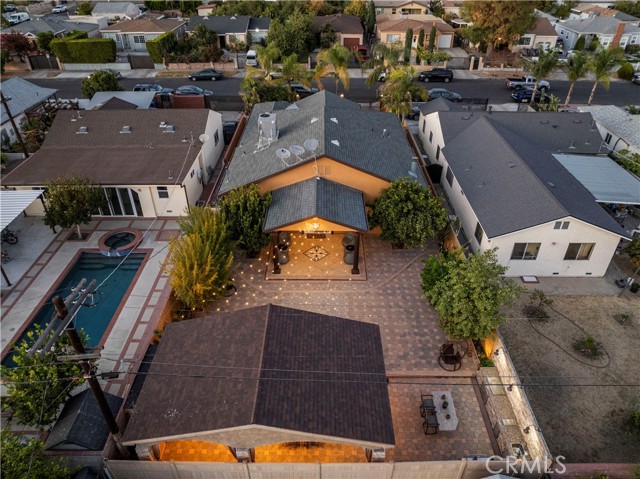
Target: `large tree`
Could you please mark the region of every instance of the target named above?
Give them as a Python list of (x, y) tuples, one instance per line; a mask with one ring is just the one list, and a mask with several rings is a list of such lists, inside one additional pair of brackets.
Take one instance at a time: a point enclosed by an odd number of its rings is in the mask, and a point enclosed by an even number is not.
[(285, 85), (268, 81), (264, 78), (260, 77), (245, 76), (240, 87), (240, 95), (249, 110), (256, 104), (259, 103), (275, 101), (288, 101), (292, 100), (292, 93), (289, 87)]
[(401, 119), (411, 111), (411, 104), (414, 98), (419, 98), (423, 101), (428, 100), (428, 94), (426, 90), (417, 85), (413, 81), (415, 74), (414, 68), (410, 67), (405, 67), (392, 71), (387, 77), (385, 84), (379, 89), (380, 101), (384, 111), (393, 112)]
[(315, 79), (319, 80), (324, 77), (330, 75), (334, 76), (336, 87), (336, 94), (338, 91), (339, 82), (342, 81), (345, 90), (349, 90), (349, 79), (348, 68), (351, 57), (351, 53), (347, 47), (339, 44), (334, 44), (329, 49), (321, 50), (317, 57), (317, 63), (315, 71)]
[(498, 49), (518, 40), (524, 33), (533, 28), (536, 22), (534, 11), (537, 2), (527, 1), (493, 1), (484, 0), (480, 1), (463, 2), (462, 13), (464, 19), (473, 24), (463, 30), (463, 36), (473, 42), (488, 46), (494, 49)]
[(343, 11), (346, 14), (355, 16), (359, 17), (362, 25), (366, 27), (369, 14), (369, 9), (367, 0), (349, 0), (346, 4)]
[(630, 262), (637, 268), (634, 274), (637, 275), (640, 270), (640, 236), (635, 236), (631, 243), (627, 246), (626, 251), (630, 258)]
[(409, 27), (406, 31), (405, 36), (405, 42), (403, 54), (403, 57), (405, 64), (409, 64), (411, 54), (413, 38), (413, 29)]
[(74, 473), (74, 469), (68, 466), (65, 457), (58, 457), (46, 456), (44, 452), (44, 444), (36, 439), (14, 434), (9, 430), (5, 428), (0, 431), (1, 461), (2, 477), (17, 479), (70, 479)]
[(269, 235), (263, 231), (264, 220), (271, 201), (271, 191), (262, 196), (258, 185), (253, 185), (239, 187), (226, 194), (219, 203), (220, 209), (227, 221), (227, 234), (232, 241), (236, 242), (237, 246), (246, 251), (249, 257), (255, 257), (260, 250), (269, 243)]
[(418, 47), (423, 48), (424, 46), (424, 41), (425, 33), (423, 28), (422, 27), (419, 31), (417, 43), (416, 54), (416, 64), (420, 66), (421, 60), (417, 53), (417, 49)]
[(546, 51), (542, 48), (540, 48), (538, 54), (538, 58), (534, 61), (522, 58), (524, 70), (529, 72), (535, 79), (531, 100), (531, 104), (535, 104), (535, 96), (538, 90), (539, 81), (548, 77), (548, 75), (552, 73), (554, 69), (558, 67), (557, 53), (552, 50)]
[(116, 74), (108, 70), (100, 70), (93, 73), (86, 78), (82, 80), (81, 87), (82, 95), (91, 100), (96, 92), (109, 91), (123, 91), (124, 89), (120, 84)]
[(271, 22), (266, 41), (268, 46), (272, 44), (279, 49), (282, 55), (285, 56), (295, 53), (301, 58), (306, 58), (314, 45), (315, 39), (311, 29), (312, 23), (312, 17), (304, 12), (300, 9), (296, 9), (286, 20), (275, 19)]
[(79, 225), (90, 223), (93, 214), (105, 204), (105, 198), (102, 189), (93, 184), (89, 178), (77, 176), (79, 177), (60, 177), (46, 184), (46, 193), (43, 197), (45, 208), (44, 224), (53, 228), (57, 225), (63, 228), (71, 228), (76, 226), (78, 239), (83, 237)]
[(385, 72), (385, 73), (389, 74), (400, 67), (400, 63), (403, 53), (403, 49), (401, 43), (394, 43), (390, 44), (379, 42), (373, 46), (370, 59), (366, 63), (368, 68), (372, 68), (372, 71), (367, 78), (366, 83), (367, 86), (372, 87), (378, 79), (381, 73)]
[(35, 50), (34, 44), (26, 37), (21, 33), (13, 31), (0, 36), (0, 44), (3, 51), (7, 51), (9, 54), (18, 56), (21, 62), (25, 62), (25, 55)]
[(50, 54), (51, 50), (50, 45), (51, 41), (55, 38), (52, 32), (47, 31), (45, 32), (38, 32), (37, 37), (37, 42), (39, 49)]
[(311, 87), (311, 79), (312, 73), (308, 71), (306, 65), (299, 63), (297, 54), (294, 53), (282, 59), (282, 78), (284, 82), (298, 82), (308, 87)]
[(186, 307), (193, 310), (201, 310), (205, 308), (207, 301), (222, 297), (230, 280), (230, 270), (233, 259), (232, 248), (227, 236), (226, 221), (221, 213), (210, 208), (193, 207), (185, 219), (179, 221), (180, 228), (183, 234), (170, 243), (168, 259), (162, 268), (170, 275), (170, 282), (174, 295)]
[(566, 74), (568, 79), (571, 83), (565, 100), (564, 105), (568, 105), (570, 101), (576, 82), (586, 76), (590, 69), (590, 55), (587, 53), (582, 51), (578, 51), (568, 60), (570, 61), (561, 65)]
[(640, 2), (634, 1), (616, 1), (613, 5), (613, 9), (632, 15), (636, 17), (640, 17)]
[(443, 207), (440, 199), (432, 195), (429, 189), (408, 178), (400, 178), (391, 183), (374, 202), (370, 216), (370, 227), (381, 226), (381, 239), (390, 241), (395, 245), (401, 247), (424, 247), (427, 239), (435, 237), (437, 233), (446, 226), (446, 211)]
[(37, 327), (33, 330), (28, 332), (26, 339), (14, 347), (12, 358), (15, 367), (4, 366), (0, 368), (1, 374), (4, 379), (3, 385), (6, 389), (7, 396), (4, 400), (3, 408), (9, 406), (20, 423), (43, 430), (53, 424), (57, 417), (60, 406), (69, 398), (73, 389), (84, 382), (81, 368), (77, 363), (69, 361), (60, 361), (56, 355), (70, 346), (66, 335), (60, 336), (56, 343), (53, 351), (48, 351), (40, 358), (39, 353), (29, 357), (28, 353), (29, 349), (43, 332), (41, 328)]
[(601, 84), (605, 89), (609, 89), (611, 77), (611, 72), (621, 63), (625, 60), (624, 50), (618, 46), (614, 48), (601, 48), (592, 56), (590, 64), (590, 70), (594, 76), (594, 82), (588, 101), (588, 105), (591, 105), (598, 84)]
[(89, 2), (81, 2), (77, 4), (77, 8), (76, 10), (78, 15), (91, 15), (93, 8), (92, 4)]
[(425, 267), (421, 274), (423, 290), (423, 295), (436, 310), (439, 315), (441, 327), (448, 336), (460, 339), (483, 339), (489, 336), (493, 330), (502, 324), (505, 318), (499, 309), (511, 303), (521, 289), (514, 280), (503, 277), (507, 269), (497, 262), (495, 249), (468, 256), (466, 259), (461, 250), (451, 253), (441, 253), (424, 261)]

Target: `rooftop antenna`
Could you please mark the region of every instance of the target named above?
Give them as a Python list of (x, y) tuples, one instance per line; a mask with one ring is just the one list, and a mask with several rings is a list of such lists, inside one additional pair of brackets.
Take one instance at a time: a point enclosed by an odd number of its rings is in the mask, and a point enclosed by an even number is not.
[(317, 156), (315, 153), (319, 145), (319, 141), (315, 138), (306, 138), (303, 144), (304, 149), (312, 153), (313, 154), (309, 157), (313, 159), (314, 163), (313, 169), (317, 180), (321, 179), (320, 178), (319, 169), (317, 162)]
[(287, 149), (283, 148), (278, 148), (275, 153), (278, 158), (280, 158), (287, 167), (292, 166), (285, 160), (287, 159), (291, 156), (291, 152)]

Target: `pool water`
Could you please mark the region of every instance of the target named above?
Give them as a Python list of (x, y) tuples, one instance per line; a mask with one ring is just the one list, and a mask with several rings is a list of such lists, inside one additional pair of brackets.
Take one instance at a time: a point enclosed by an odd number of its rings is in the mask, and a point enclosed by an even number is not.
[[(101, 341), (118, 308), (125, 298), (125, 294), (141, 265), (146, 255), (142, 253), (132, 253), (99, 290), (96, 294), (87, 298), (84, 304), (94, 304), (90, 307), (81, 307), (74, 321), (76, 329), (83, 330), (87, 338), (86, 347), (97, 346)], [(82, 253), (66, 275), (55, 287), (56, 293), (47, 298), (47, 302), (37, 313), (15, 344), (20, 344), (27, 336), (27, 332), (34, 329), (37, 323), (44, 329), (50, 320), (54, 312), (54, 308), (50, 298), (57, 294), (64, 298), (68, 296), (73, 288), (85, 277), (87, 286), (93, 278), (98, 286), (122, 261), (122, 257), (107, 257), (99, 253)], [(2, 365), (9, 367), (15, 366), (12, 357), (14, 352), (10, 352), (2, 361)]]
[(122, 233), (116, 233), (111, 236), (105, 241), (105, 245), (112, 249), (116, 249), (129, 244), (135, 239), (135, 235), (130, 232), (124, 232)]

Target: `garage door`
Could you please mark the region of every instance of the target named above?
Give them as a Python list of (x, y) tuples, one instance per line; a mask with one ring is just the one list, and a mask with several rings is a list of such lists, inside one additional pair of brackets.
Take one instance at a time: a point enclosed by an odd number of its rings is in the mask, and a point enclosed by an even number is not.
[(359, 45), (359, 39), (357, 38), (343, 38), (343, 45), (349, 49), (350, 50), (351, 50)]
[(452, 44), (452, 34), (441, 34), (439, 38), (438, 44), (438, 48), (451, 48)]

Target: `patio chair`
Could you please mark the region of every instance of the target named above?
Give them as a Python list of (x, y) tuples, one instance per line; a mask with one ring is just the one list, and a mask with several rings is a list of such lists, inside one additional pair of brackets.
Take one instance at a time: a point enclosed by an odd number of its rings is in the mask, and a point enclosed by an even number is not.
[(442, 345), (440, 349), (440, 354), (438, 360), (439, 365), (445, 370), (450, 371), (456, 371), (460, 369), (462, 365), (462, 359), (467, 353), (468, 348), (466, 342), (447, 342)]
[(422, 417), (424, 417), (429, 414), (435, 411), (435, 405), (433, 399), (433, 394), (421, 394), (421, 398), (420, 413)]
[(437, 418), (435, 414), (428, 414), (425, 418), (423, 425), (423, 430), (426, 435), (433, 434), (437, 434), (439, 430), (439, 424)]

